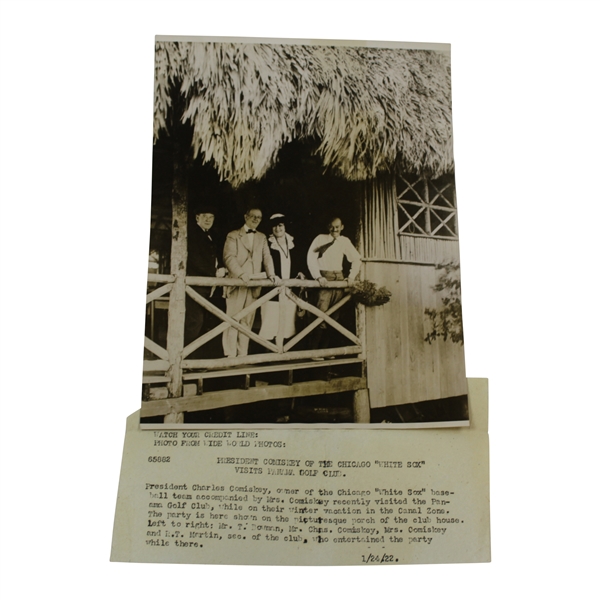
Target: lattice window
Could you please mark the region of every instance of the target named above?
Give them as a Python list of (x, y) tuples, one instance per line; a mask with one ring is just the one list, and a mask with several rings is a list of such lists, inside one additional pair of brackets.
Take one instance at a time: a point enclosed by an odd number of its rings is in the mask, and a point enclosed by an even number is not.
[(453, 175), (449, 175), (433, 180), (422, 177), (399, 176), (397, 183), (397, 193), (399, 233), (420, 236), (447, 239), (458, 239), (458, 233), (455, 187)]

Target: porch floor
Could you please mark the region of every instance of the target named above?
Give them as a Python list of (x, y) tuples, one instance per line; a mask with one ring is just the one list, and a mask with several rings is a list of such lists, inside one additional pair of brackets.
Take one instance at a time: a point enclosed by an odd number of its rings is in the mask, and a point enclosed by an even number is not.
[(315, 396), (357, 391), (366, 388), (366, 378), (349, 376), (335, 378), (328, 380), (321, 379), (294, 383), (290, 385), (262, 385), (245, 389), (233, 389), (221, 390), (177, 398), (170, 398), (142, 401), (141, 418), (165, 415), (172, 412), (181, 413), (214, 409), (269, 400)]

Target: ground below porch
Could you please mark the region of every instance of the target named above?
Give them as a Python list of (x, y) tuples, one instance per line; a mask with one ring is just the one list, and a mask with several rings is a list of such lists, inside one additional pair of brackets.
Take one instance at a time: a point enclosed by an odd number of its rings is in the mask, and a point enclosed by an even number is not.
[(143, 388), (143, 399), (141, 411), (142, 424), (162, 423), (167, 415), (178, 414), (177, 423), (310, 423), (368, 422), (369, 414), (367, 383), (364, 360), (356, 356), (332, 357), (311, 360), (289, 361), (273, 364), (244, 364), (223, 369), (191, 369), (183, 374), (185, 394), (178, 398), (169, 398), (167, 385), (159, 378), (149, 378)]
[(468, 420), (468, 401), (466, 395), (372, 409), (370, 402), (364, 361), (356, 356), (318, 361), (262, 365), (244, 365), (222, 371), (190, 371), (184, 374), (185, 394), (182, 398), (168, 398), (165, 385), (145, 386), (141, 415), (143, 424), (150, 426), (163, 424), (168, 413), (181, 413), (184, 424), (314, 424), (334, 424), (353, 423), (390, 424), (394, 423), (415, 424), (438, 422), (464, 422)]

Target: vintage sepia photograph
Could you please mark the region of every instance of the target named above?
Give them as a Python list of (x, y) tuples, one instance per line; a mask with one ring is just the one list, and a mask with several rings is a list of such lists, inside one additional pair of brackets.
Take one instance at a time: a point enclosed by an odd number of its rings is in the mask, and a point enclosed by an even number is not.
[(457, 211), (452, 130), (450, 46), (443, 45), (171, 37), (157, 36), (155, 60), (153, 173), (141, 415), (142, 428), (229, 427), (246, 424), (274, 427), (409, 427), (469, 425), (464, 357)]

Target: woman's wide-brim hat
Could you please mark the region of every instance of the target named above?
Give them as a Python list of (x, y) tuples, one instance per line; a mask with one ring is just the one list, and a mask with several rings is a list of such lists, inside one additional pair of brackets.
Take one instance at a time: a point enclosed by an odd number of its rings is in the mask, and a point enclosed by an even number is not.
[(281, 213), (274, 213), (269, 219), (269, 224), (273, 227), (282, 223), (285, 224), (286, 222), (286, 216)]

